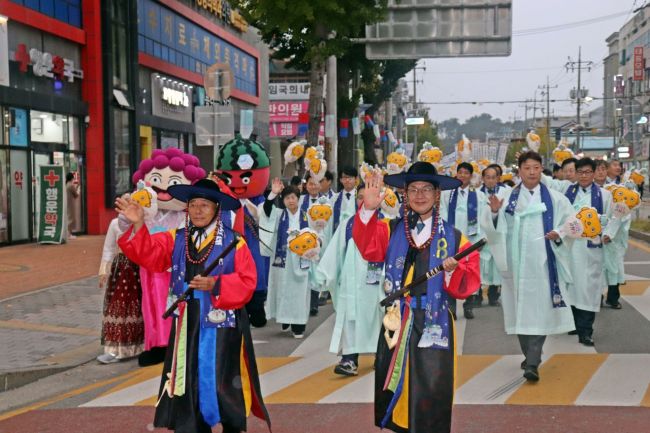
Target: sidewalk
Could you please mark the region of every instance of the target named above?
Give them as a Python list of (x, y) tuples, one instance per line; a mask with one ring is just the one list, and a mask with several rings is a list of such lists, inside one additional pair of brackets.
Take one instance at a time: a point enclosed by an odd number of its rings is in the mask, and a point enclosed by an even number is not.
[(0, 392), (17, 387), (49, 375), (84, 363), (92, 359), (101, 352), (99, 341), (103, 295), (97, 284), (97, 276), (104, 236), (82, 236), (63, 245), (45, 245), (29, 244), (0, 248), (0, 345), (3, 349), (0, 353)]

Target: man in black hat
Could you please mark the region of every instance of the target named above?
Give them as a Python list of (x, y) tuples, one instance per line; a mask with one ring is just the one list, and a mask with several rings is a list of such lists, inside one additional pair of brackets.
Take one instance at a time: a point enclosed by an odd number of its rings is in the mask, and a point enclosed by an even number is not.
[[(375, 375), (375, 425), (398, 432), (449, 432), (451, 427), (451, 413), (454, 389), (455, 350), (453, 321), (449, 308), (449, 297), (466, 298), (480, 281), (478, 252), (474, 252), (458, 263), (452, 256), (471, 245), (464, 236), (441, 218), (439, 210), (440, 191), (458, 187), (461, 182), (450, 177), (438, 175), (432, 164), (416, 161), (407, 172), (383, 177), (378, 172), (368, 176), (363, 205), (356, 215), (353, 227), (353, 238), (364, 259), (371, 262), (384, 262), (385, 274), (384, 291), (389, 294), (400, 289), (430, 269), (442, 264), (446, 271), (411, 289), (408, 296), (388, 310), (378, 344)], [(378, 220), (377, 211), (383, 198), (381, 192), (384, 184), (405, 189), (404, 215), (389, 222)]]
[[(133, 224), (120, 239), (118, 244), (126, 256), (139, 265), (157, 273), (172, 268), (170, 283), (170, 302), (174, 301), (189, 288), (193, 290), (188, 299), (180, 303), (176, 311), (165, 361), (154, 422), (155, 427), (166, 427), (177, 432), (211, 432), (211, 427), (221, 422), (224, 433), (245, 432), (248, 407), (257, 416), (270, 423), (262, 398), (247, 314), (241, 312), (254, 293), (257, 280), (255, 263), (245, 241), (221, 222), (221, 212), (237, 209), (241, 205), (236, 198), (221, 191), (213, 180), (203, 179), (192, 185), (174, 185), (167, 190), (174, 198), (187, 203), (188, 216), (184, 228), (151, 235), (144, 223), (144, 210), (134, 199), (116, 199), (116, 210)], [(217, 259), (228, 246), (234, 242), (237, 246), (222, 258), (209, 276), (200, 276), (205, 267)], [(235, 381), (247, 386), (232, 386)]]

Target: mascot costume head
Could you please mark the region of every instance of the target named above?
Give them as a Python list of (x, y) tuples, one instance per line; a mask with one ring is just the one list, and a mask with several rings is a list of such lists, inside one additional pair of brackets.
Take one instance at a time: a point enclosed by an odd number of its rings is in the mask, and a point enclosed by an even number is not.
[(238, 135), (234, 139), (224, 144), (217, 160), (216, 170), (224, 179), (237, 198), (254, 198), (263, 194), (268, 184), (270, 176), (270, 160), (266, 151), (261, 144), (251, 139), (245, 139)]

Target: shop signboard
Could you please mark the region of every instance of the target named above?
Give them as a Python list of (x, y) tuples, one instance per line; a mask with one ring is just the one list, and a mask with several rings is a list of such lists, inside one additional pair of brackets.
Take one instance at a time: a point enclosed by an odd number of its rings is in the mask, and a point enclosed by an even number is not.
[(192, 122), (192, 99), (193, 86), (178, 81), (172, 78), (163, 76), (158, 74), (152, 74), (151, 79), (151, 88), (152, 114), (157, 116), (189, 123)]
[(44, 165), (40, 167), (40, 183), (39, 187), (40, 193), (40, 203), (38, 241), (40, 243), (49, 243), (58, 244), (63, 241), (63, 234), (65, 215), (64, 197), (65, 191), (65, 178), (62, 166), (52, 165)]
[(309, 100), (310, 82), (288, 82), (286, 83), (269, 83), (269, 100), (273, 101), (276, 100)]

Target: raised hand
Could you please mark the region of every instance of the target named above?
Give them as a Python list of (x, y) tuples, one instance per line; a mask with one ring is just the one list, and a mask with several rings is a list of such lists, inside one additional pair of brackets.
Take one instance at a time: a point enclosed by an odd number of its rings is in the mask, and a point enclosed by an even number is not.
[(274, 178), (272, 182), (272, 186), (271, 190), (274, 194), (279, 195), (283, 190), (284, 189), (284, 185), (280, 178), (276, 177), (277, 178)]
[(115, 210), (120, 214), (124, 216), (127, 220), (133, 224), (136, 231), (143, 225), (144, 219), (144, 210), (141, 205), (134, 200), (130, 198), (117, 198), (115, 202)]
[(497, 213), (501, 207), (503, 203), (503, 199), (499, 199), (496, 195), (489, 195), (488, 199), (488, 203), (492, 212), (493, 213)]
[(373, 210), (377, 209), (380, 205), (383, 198), (381, 191), (383, 187), (383, 177), (380, 173), (374, 172), (372, 174), (366, 177), (366, 187), (364, 193), (364, 205), (365, 209), (369, 210)]

